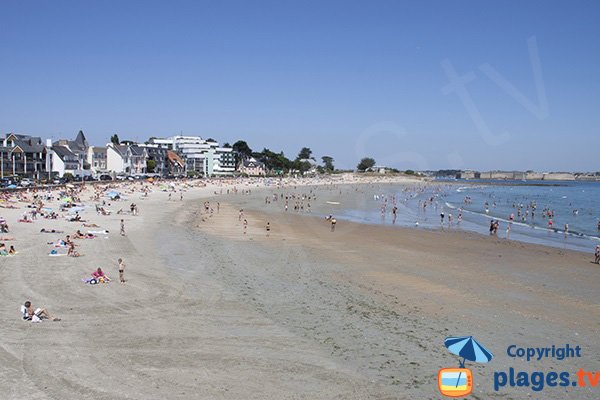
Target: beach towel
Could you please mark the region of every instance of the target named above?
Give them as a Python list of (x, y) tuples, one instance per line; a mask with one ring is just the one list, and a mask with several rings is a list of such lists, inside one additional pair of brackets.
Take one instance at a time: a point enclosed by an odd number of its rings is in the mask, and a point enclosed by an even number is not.
[(94, 235), (101, 234), (109, 234), (109, 231), (107, 230), (95, 230), (97, 231), (92, 230), (88, 230), (87, 233), (90, 234)]

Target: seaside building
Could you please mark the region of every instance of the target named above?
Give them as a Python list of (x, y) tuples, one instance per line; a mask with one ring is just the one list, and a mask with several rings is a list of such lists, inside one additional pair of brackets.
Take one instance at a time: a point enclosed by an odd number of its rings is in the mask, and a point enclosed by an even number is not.
[(107, 148), (98, 146), (89, 146), (87, 153), (87, 162), (90, 166), (92, 173), (96, 176), (104, 174), (108, 171), (107, 166)]
[(167, 162), (168, 174), (173, 175), (179, 175), (185, 173), (185, 161), (175, 152), (171, 150), (166, 150), (167, 154)]
[[(78, 166), (77, 170), (90, 170), (90, 165), (88, 162), (88, 152), (89, 144), (82, 130), (80, 130), (76, 136), (75, 140), (61, 139), (53, 143), (53, 146), (61, 146), (66, 147), (77, 157), (79, 166)], [(88, 174), (82, 173), (77, 173), (77, 175), (86, 175)]]
[(253, 158), (248, 159), (244, 160), (240, 163), (239, 170), (240, 173), (245, 175), (252, 176), (262, 176), (266, 175), (266, 171), (264, 163), (260, 162)]
[(204, 176), (223, 175), (233, 175), (235, 171), (235, 155), (231, 148), (221, 147), (217, 141), (213, 139), (209, 139), (205, 140), (197, 136), (175, 136), (167, 138), (151, 138), (149, 143), (178, 153), (184, 161), (185, 165), (185, 171), (189, 173), (194, 172)]
[(156, 144), (140, 144), (139, 147), (144, 148), (147, 153), (147, 168), (149, 164), (148, 162), (152, 161), (154, 165), (153, 169), (151, 171), (148, 167), (146, 173), (157, 174), (163, 176), (168, 174), (168, 164), (167, 153), (169, 150), (160, 146)]
[(48, 159), (48, 150), (40, 137), (9, 133), (0, 143), (0, 173), (1, 177), (13, 175), (38, 179), (44, 178), (50, 163)]
[(52, 171), (58, 175), (59, 177), (63, 177), (66, 172), (76, 177), (76, 173), (79, 169), (80, 163), (79, 157), (75, 154), (66, 146), (53, 145), (51, 149), (52, 149)]
[(128, 145), (123, 144), (115, 145), (113, 142), (106, 145), (107, 152), (107, 156), (106, 160), (107, 170), (116, 174), (122, 174), (133, 175), (146, 173), (148, 153), (147, 153), (146, 149), (136, 144)]

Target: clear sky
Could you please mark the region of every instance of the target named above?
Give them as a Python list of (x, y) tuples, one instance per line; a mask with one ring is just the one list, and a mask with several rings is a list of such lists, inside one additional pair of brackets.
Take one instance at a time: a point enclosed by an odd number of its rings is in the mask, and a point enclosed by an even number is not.
[[(311, 147), (319, 160), (322, 155), (334, 156), (337, 167), (354, 168), (360, 156), (373, 156), (379, 163), (403, 169), (473, 168), (478, 169), (600, 170), (600, 2), (594, 1), (288, 1), (58, 1), (0, 1), (0, 131), (31, 134), (45, 138), (74, 137), (81, 128), (93, 144), (103, 145), (116, 132), (121, 139), (144, 140), (151, 136), (165, 136), (182, 133), (214, 138), (223, 142), (245, 139), (255, 151), (267, 147), (294, 157), (302, 146)], [(459, 81), (450, 86), (453, 70)]]

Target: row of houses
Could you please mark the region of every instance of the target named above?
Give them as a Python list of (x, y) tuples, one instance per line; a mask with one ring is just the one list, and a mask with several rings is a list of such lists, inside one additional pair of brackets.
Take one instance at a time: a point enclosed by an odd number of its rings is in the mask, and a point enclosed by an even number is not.
[(81, 130), (74, 140), (62, 139), (54, 142), (36, 137), (11, 133), (6, 135), (0, 142), (0, 176), (18, 175), (38, 179), (63, 176), (67, 173), (78, 177), (91, 176), (96, 177), (106, 174), (113, 176), (122, 174), (127, 175), (157, 174), (163, 176), (193, 173), (203, 176), (225, 176), (240, 173), (253, 176), (266, 174), (264, 164), (254, 159), (244, 159), (238, 165), (236, 155), (230, 147), (223, 147), (214, 139), (204, 139), (194, 136), (174, 136), (167, 138), (152, 138), (143, 144), (128, 142), (118, 144), (110, 142), (104, 146), (91, 146)]

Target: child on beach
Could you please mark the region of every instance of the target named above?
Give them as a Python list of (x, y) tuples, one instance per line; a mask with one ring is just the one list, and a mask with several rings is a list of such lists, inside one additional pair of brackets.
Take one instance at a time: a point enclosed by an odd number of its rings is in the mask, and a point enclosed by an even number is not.
[(118, 267), (120, 283), (125, 283), (124, 274), (125, 264), (122, 258), (119, 258), (118, 261)]

